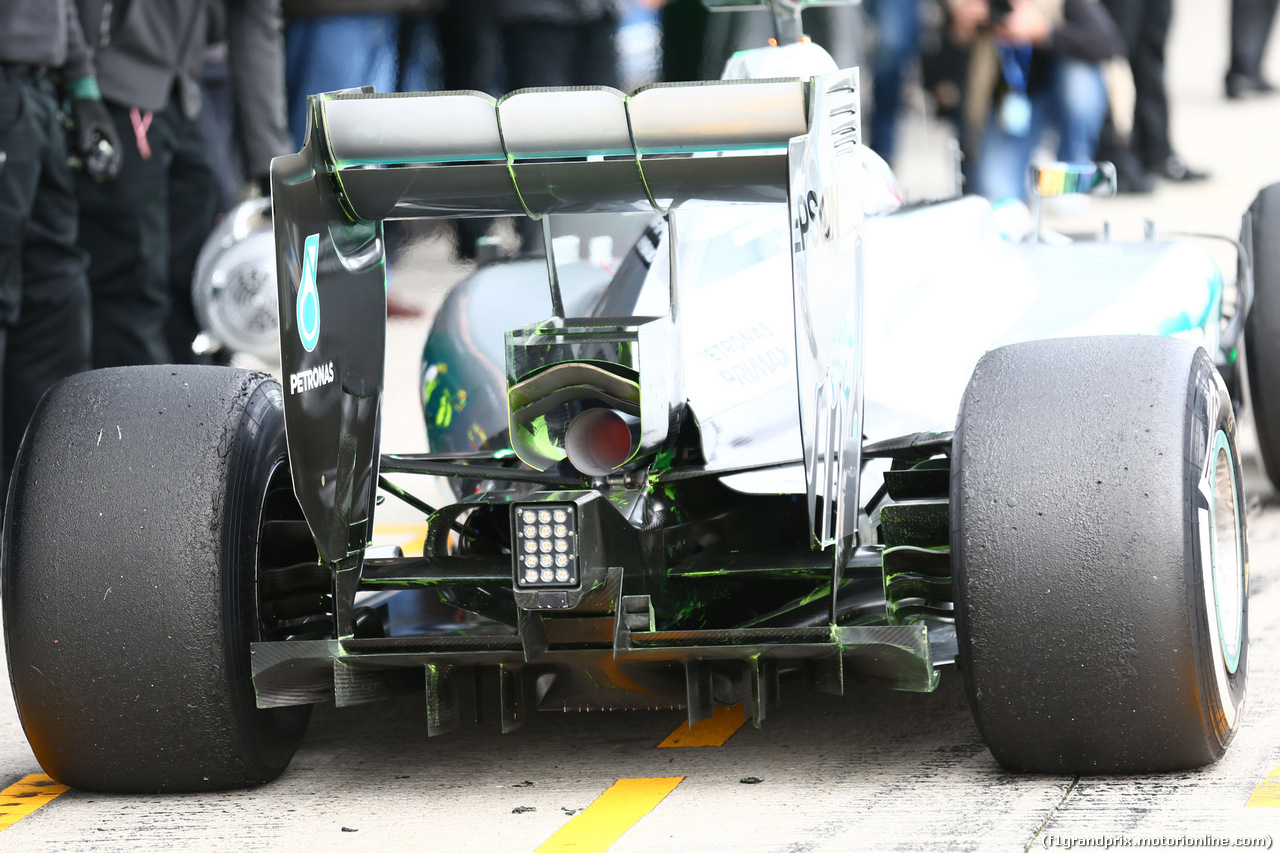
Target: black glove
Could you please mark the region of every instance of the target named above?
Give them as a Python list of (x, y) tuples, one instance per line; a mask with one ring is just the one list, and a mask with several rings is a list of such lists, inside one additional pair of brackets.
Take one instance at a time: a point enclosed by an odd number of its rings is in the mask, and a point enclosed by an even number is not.
[(70, 103), (74, 132), (74, 147), (88, 175), (98, 181), (113, 179), (120, 173), (122, 159), (122, 146), (115, 124), (103, 102), (97, 98), (73, 97)]

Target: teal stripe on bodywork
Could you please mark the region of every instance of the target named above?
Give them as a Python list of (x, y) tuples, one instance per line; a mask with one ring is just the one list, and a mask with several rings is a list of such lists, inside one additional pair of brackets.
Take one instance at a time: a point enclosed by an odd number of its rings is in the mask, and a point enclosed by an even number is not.
[(1209, 298), (1198, 318), (1193, 320), (1189, 312), (1183, 312), (1162, 322), (1157, 328), (1157, 334), (1164, 336), (1173, 336), (1197, 330), (1208, 333), (1210, 325), (1220, 313), (1220, 304), (1224, 283), (1220, 272), (1214, 264), (1214, 277), (1209, 280)]

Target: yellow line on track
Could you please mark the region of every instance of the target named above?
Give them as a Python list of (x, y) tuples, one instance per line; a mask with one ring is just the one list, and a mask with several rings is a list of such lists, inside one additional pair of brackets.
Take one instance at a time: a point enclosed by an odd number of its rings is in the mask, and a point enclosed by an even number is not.
[(45, 774), (32, 774), (11, 785), (0, 792), (0, 830), (7, 829), (68, 790), (68, 787), (57, 783)]
[(675, 747), (695, 747), (722, 746), (746, 721), (743, 702), (731, 707), (717, 706), (714, 710), (712, 717), (699, 721), (692, 726), (685, 723), (658, 744), (658, 748)]
[(1280, 766), (1278, 766), (1256, 785), (1246, 805), (1248, 807), (1280, 807)]
[(536, 853), (555, 853), (559, 851), (573, 851), (577, 853), (603, 852), (619, 840), (622, 835), (653, 809), (683, 781), (684, 777), (619, 779), (589, 806), (573, 818), (537, 849)]

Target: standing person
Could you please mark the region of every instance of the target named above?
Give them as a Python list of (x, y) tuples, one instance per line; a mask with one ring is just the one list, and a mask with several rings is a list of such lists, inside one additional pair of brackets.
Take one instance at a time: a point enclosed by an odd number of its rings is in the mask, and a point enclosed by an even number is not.
[(197, 118), (201, 107), (198, 80), (206, 40), (207, 0), (132, 0), (128, 3), (78, 0), (82, 25), (92, 38), (103, 100), (123, 140), (123, 165), (119, 179), (102, 183), (80, 178), (80, 245), (88, 252), (93, 321), (92, 358), (95, 367), (164, 363), (173, 359), (166, 329), (175, 288), (188, 292), (197, 253), (212, 227), (217, 200), (217, 187)]
[(1276, 88), (1262, 76), (1261, 65), (1280, 0), (1232, 0), (1231, 7), (1230, 65), (1225, 80), (1226, 96), (1231, 99), (1239, 99), (1258, 94), (1272, 94)]
[[(93, 362), (95, 367), (189, 361), (194, 318), (190, 303), (191, 279), (198, 254), (213, 225), (219, 192), (198, 118), (202, 106), (199, 85), (212, 4), (225, 4), (230, 60), (234, 76), (240, 58), (263, 51), (262, 42), (280, 31), (279, 0), (77, 0), (83, 29), (92, 34), (102, 97), (125, 143), (120, 178), (100, 185), (81, 179), (80, 245), (88, 251), (93, 318)], [(283, 71), (252, 66), (234, 82), (238, 98), (248, 91), (252, 98), (281, 98)], [(254, 153), (250, 168), (256, 172), (267, 167), (266, 146)]]
[(1133, 126), (1128, 147), (1148, 173), (1174, 182), (1187, 182), (1205, 180), (1209, 174), (1189, 167), (1173, 149), (1170, 141), (1169, 108), (1165, 82), (1165, 50), (1171, 24), (1173, 0), (1101, 0), (1123, 34), (1134, 83), (1135, 100)]
[[(119, 170), (120, 139), (100, 98), (89, 51), (72, 0), (10, 0), (0, 5), (0, 382), (0, 421), (3, 425), (0, 458), (0, 501), (3, 505), (9, 473), (28, 420), (42, 394), (58, 380), (89, 368), (89, 298), (84, 255), (76, 244), (77, 208), (74, 179), (68, 161), (69, 146), (94, 181), (113, 177)], [(74, 127), (70, 141), (66, 137), (58, 97), (69, 97)]]
[(1107, 96), (1100, 63), (1124, 50), (1114, 23), (1096, 0), (1063, 0), (1059, 4), (1042, 0), (1010, 0), (1007, 10), (999, 11), (986, 0), (962, 0), (951, 6), (957, 36), (974, 44), (970, 66), (968, 119), (973, 129), (983, 128), (975, 180), (977, 192), (996, 202), (1027, 199), (1028, 169), (1032, 154), (1047, 129), (1057, 130), (1059, 159), (1075, 163), (1093, 159), (1107, 107)]

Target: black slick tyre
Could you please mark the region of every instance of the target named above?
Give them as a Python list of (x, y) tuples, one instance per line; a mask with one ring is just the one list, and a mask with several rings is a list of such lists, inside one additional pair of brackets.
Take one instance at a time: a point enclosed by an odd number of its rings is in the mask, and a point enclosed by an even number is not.
[(977, 725), (998, 762), (1012, 770), (1071, 774), (1168, 771), (1206, 765), (1221, 757), (1237, 726), (1245, 693), (1248, 659), (1247, 562), (1242, 486), (1232, 405), (1220, 376), (1203, 350), (1172, 339), (1149, 337), (1103, 337), (1039, 341), (997, 349), (981, 360), (964, 395), (955, 436), (951, 494), (953, 560), (959, 659)]
[(1250, 207), (1252, 236), (1254, 290), (1253, 301), (1244, 329), (1246, 364), (1252, 408), (1261, 458), (1266, 474), (1274, 487), (1280, 488), (1280, 183), (1263, 188)]
[(43, 769), (58, 782), (89, 790), (144, 793), (227, 789), (271, 781), (288, 765), (306, 727), (310, 707), (258, 710), (250, 677), (250, 643), (260, 638), (258, 567), (265, 523), (293, 498), (289, 488), (280, 385), (266, 375), (218, 367), (161, 366), (103, 370), (74, 376), (51, 389), (35, 413), (16, 461), (4, 529), (3, 601), (5, 634), (15, 699), (26, 734)]

